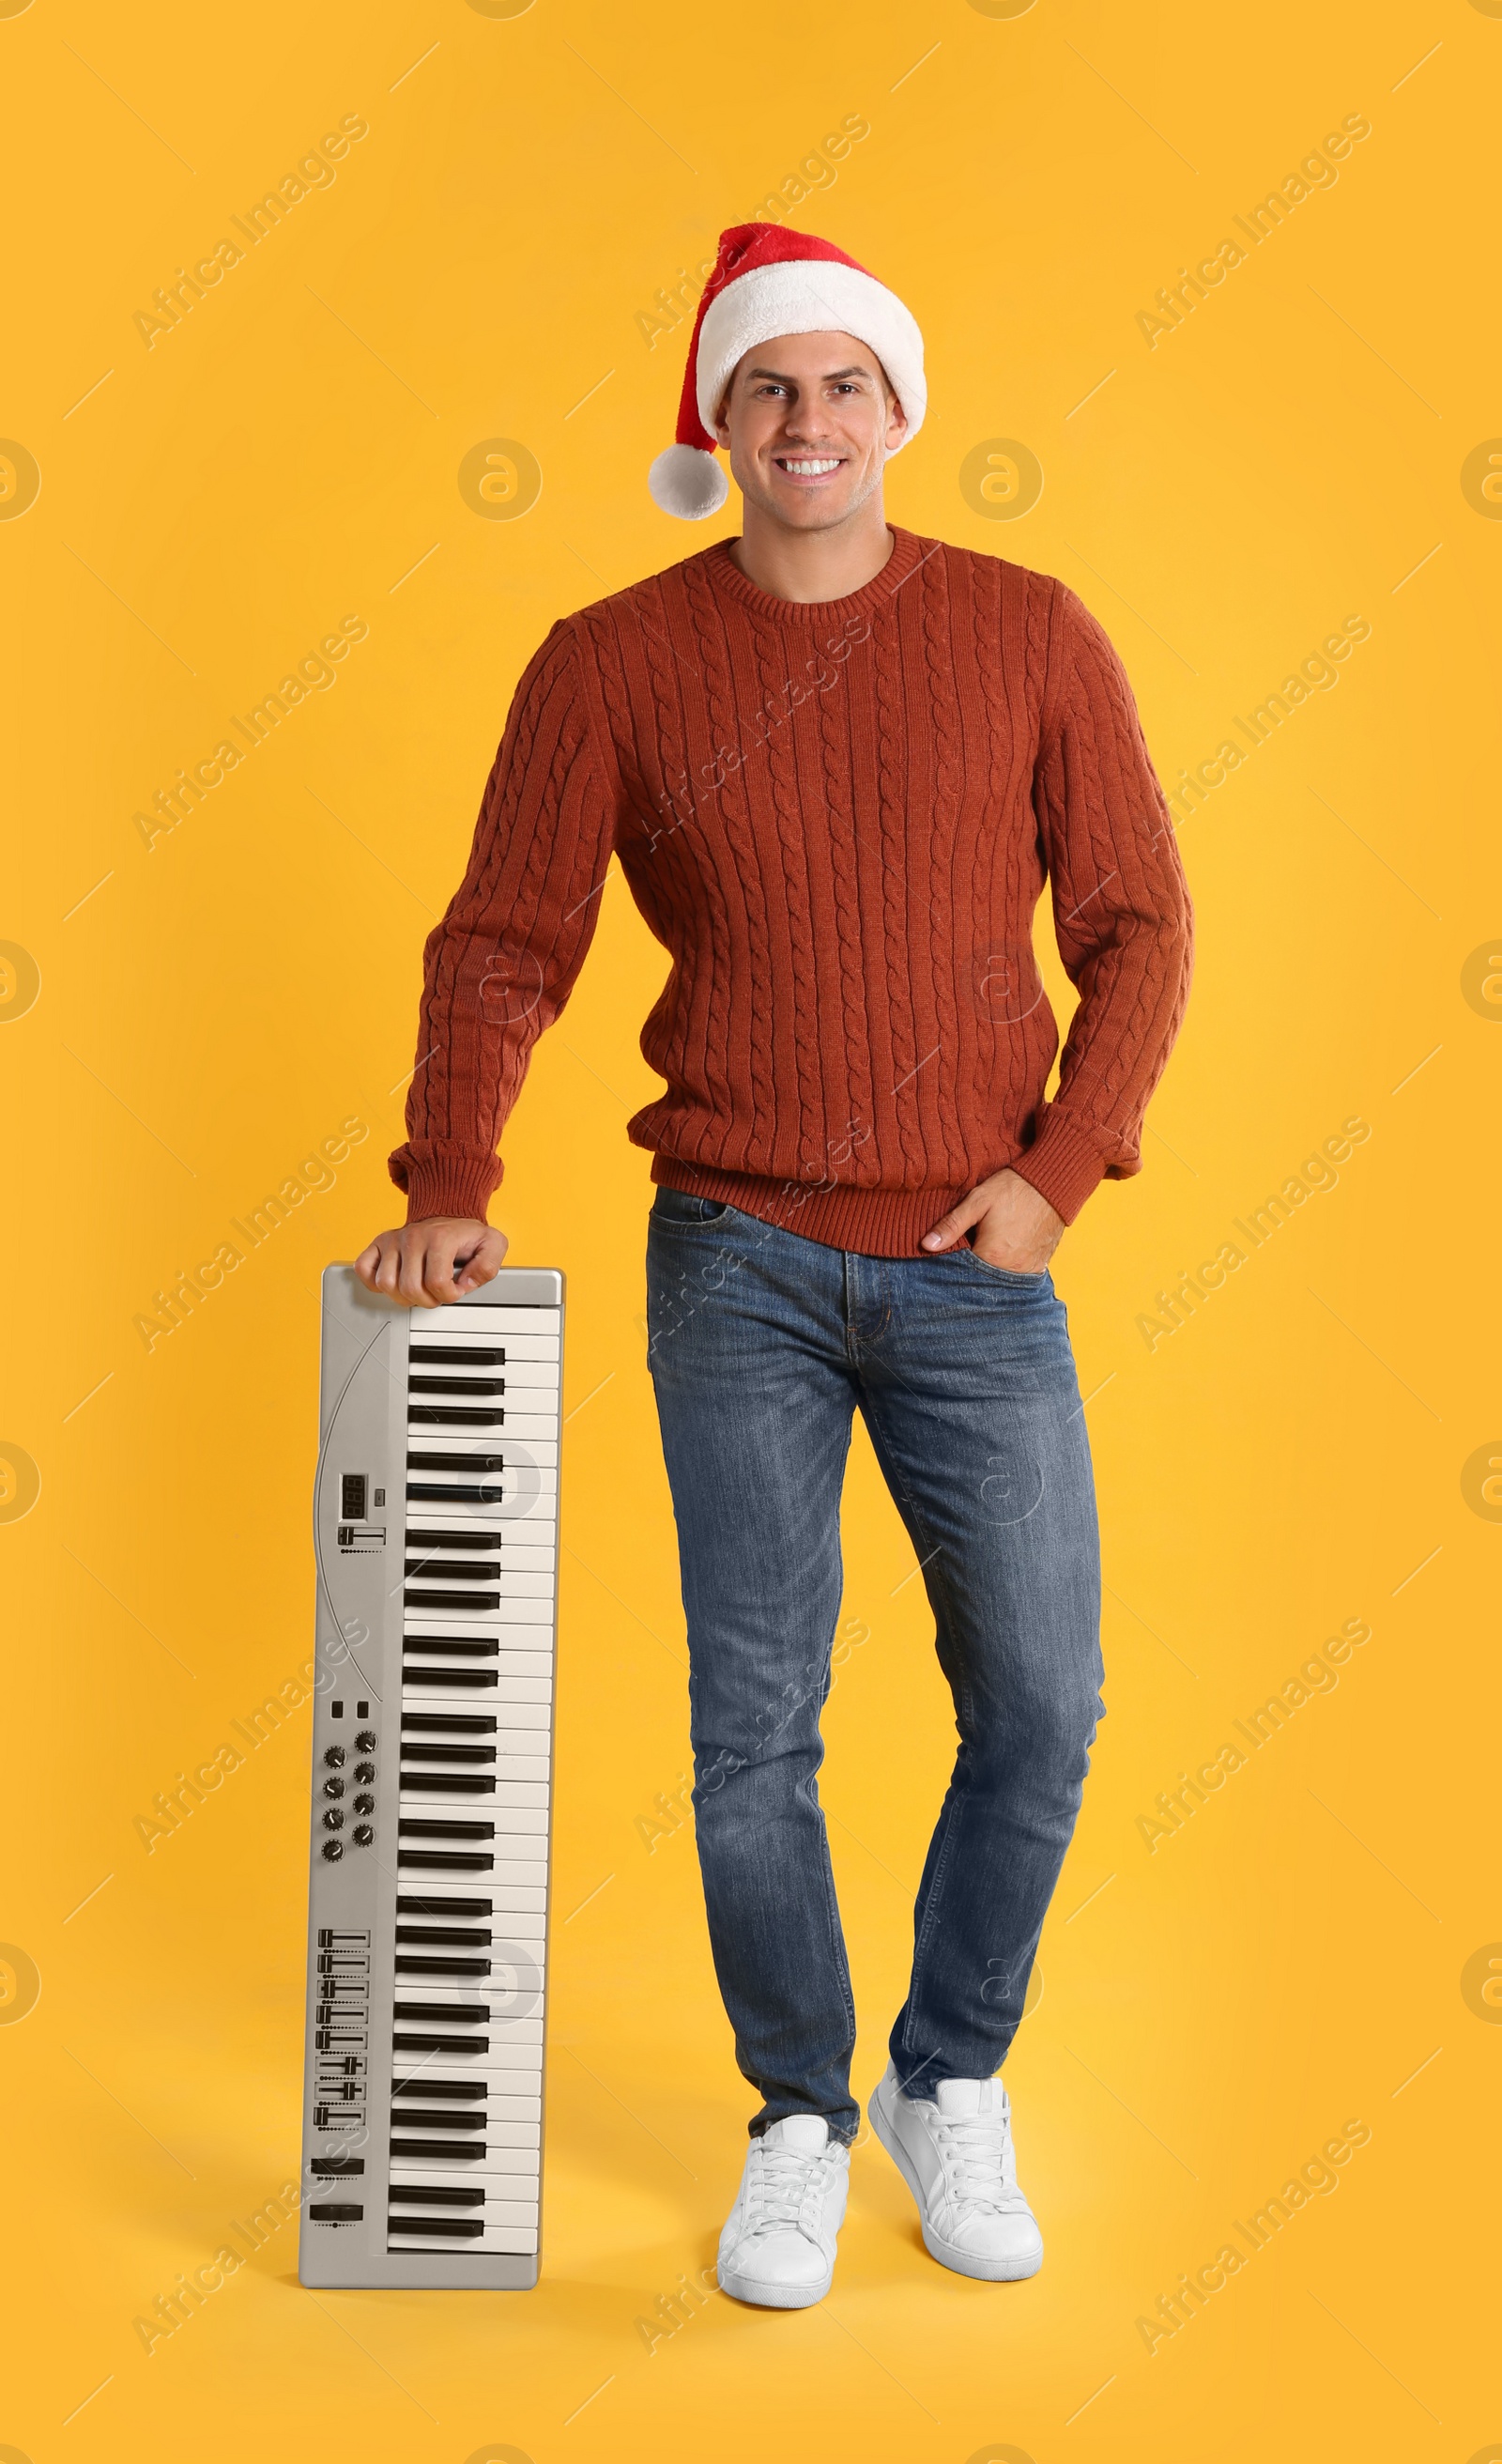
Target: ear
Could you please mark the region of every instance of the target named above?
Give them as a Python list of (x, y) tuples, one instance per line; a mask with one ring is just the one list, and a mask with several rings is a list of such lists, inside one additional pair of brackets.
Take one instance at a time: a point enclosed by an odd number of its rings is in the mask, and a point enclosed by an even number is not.
[(887, 451), (895, 451), (905, 439), (908, 426), (907, 417), (896, 393), (888, 387), (888, 417), (884, 440)]
[(729, 452), (730, 445), (730, 436), (728, 414), (733, 381), (733, 376), (726, 387), (711, 423), (713, 432), (721, 449)]

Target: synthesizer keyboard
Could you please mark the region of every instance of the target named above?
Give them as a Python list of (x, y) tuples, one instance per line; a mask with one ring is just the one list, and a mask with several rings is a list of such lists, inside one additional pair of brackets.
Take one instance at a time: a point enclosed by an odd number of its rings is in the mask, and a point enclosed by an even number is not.
[(506, 1268), (459, 1305), (410, 1309), (368, 1293), (349, 1267), (330, 1267), (323, 1280), (320, 1443), (315, 1503), (317, 1611), (300, 2281), (311, 2287), (527, 2289), (538, 2280), (563, 1287), (556, 1271)]

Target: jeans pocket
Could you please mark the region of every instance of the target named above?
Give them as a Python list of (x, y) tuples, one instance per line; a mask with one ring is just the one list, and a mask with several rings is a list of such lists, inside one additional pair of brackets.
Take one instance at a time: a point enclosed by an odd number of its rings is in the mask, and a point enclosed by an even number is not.
[(713, 1225), (732, 1210), (726, 1201), (704, 1198), (661, 1184), (656, 1191), (651, 1210), (652, 1224), (673, 1231), (689, 1231)]
[(967, 1243), (957, 1254), (969, 1257), (970, 1263), (984, 1274), (1024, 1291), (1042, 1289), (1051, 1283), (1049, 1267), (1034, 1272), (1020, 1272), (996, 1265), (982, 1257)]

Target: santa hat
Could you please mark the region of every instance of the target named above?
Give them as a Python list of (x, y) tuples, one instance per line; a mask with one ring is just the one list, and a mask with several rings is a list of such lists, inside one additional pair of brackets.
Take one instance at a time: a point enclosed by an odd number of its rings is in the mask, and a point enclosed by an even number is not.
[(722, 232), (716, 262), (698, 305), (681, 399), (675, 443), (652, 461), (649, 490), (658, 508), (684, 519), (707, 519), (726, 502), (729, 487), (723, 469), (714, 458), (716, 442), (711, 424), (733, 369), (747, 352), (778, 336), (828, 330), (848, 333), (876, 352), (907, 418), (903, 443), (921, 427), (926, 405), (921, 331), (910, 313), (898, 297), (835, 244), (773, 224), (749, 222)]

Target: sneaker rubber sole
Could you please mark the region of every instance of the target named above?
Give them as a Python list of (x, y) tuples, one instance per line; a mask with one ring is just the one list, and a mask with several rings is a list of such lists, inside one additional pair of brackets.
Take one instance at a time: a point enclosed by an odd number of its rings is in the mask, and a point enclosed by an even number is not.
[(918, 2177), (881, 2100), (881, 2083), (872, 2094), (867, 2110), (873, 2130), (892, 2159), (913, 2197), (918, 2210), (923, 2241), (930, 2255), (947, 2268), (975, 2279), (990, 2281), (1020, 2281), (1039, 2273), (1044, 2255), (1041, 2241), (1035, 2252), (1011, 2259), (989, 2260), (949, 2242), (933, 2232), (926, 2219), (925, 2205)]
[(826, 2296), (832, 2286), (833, 2267), (816, 2286), (767, 2284), (733, 2268), (717, 2272), (718, 2289), (737, 2300), (753, 2306), (791, 2309), (813, 2306)]

